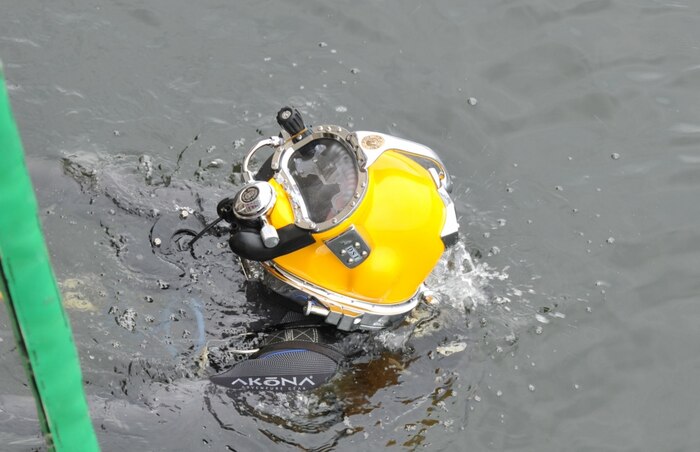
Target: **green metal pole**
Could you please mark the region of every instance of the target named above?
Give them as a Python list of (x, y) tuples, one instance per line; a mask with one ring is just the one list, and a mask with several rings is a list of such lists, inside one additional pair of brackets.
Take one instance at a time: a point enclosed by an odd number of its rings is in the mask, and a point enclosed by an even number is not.
[(69, 323), (63, 308), (49, 259), (37, 211), (37, 204), (25, 162), (20, 138), (12, 116), (1, 62), (0, 65), (0, 298), (4, 301), (11, 319), (18, 345), (37, 404), (40, 422), (49, 449), (61, 452), (100, 451), (89, 415), (88, 405), (83, 391), (80, 365)]

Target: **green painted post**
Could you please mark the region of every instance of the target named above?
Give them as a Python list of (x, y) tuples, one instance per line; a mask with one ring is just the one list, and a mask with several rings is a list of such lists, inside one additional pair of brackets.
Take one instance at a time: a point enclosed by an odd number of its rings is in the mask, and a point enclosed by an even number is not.
[(25, 162), (20, 138), (12, 116), (1, 62), (0, 65), (0, 297), (4, 301), (13, 324), (19, 350), (22, 355), (30, 384), (35, 394), (41, 427), (49, 449), (61, 452), (85, 452), (100, 451), (89, 415), (88, 405), (83, 391), (80, 365), (69, 323), (63, 308), (49, 259), (37, 211), (37, 204)]

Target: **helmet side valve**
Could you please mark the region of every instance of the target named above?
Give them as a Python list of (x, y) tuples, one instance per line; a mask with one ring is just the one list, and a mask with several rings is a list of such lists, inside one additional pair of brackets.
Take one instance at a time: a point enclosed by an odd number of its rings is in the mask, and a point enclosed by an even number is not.
[(260, 235), (262, 240), (265, 247), (269, 248), (273, 248), (278, 245), (279, 241), (280, 241), (278, 233), (275, 227), (270, 224), (266, 218), (262, 215), (261, 220), (263, 225), (260, 231)]

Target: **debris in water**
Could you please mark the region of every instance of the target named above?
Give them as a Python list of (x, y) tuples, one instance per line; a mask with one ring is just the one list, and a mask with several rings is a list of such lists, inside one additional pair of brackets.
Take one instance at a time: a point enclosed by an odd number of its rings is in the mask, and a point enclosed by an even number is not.
[(444, 356), (449, 356), (455, 353), (462, 352), (467, 348), (467, 344), (464, 342), (454, 342), (449, 344), (437, 347), (436, 352)]
[(123, 328), (133, 332), (135, 328), (136, 324), (135, 320), (137, 315), (135, 311), (131, 308), (127, 308), (121, 315), (119, 315), (114, 319), (118, 322), (116, 323)]
[(533, 384), (530, 384), (528, 387), (528, 389), (532, 392), (534, 392), (536, 388), (535, 387)]
[(617, 160), (620, 159), (621, 155), (618, 153), (613, 153), (612, 152), (611, 157), (613, 160)]
[(615, 241), (614, 237), (610, 237), (605, 241), (609, 244), (613, 244)]
[(189, 213), (186, 209), (182, 209), (180, 212), (180, 215), (181, 219), (187, 219), (189, 215)]
[(467, 103), (471, 106), (473, 106), (477, 105), (478, 101), (475, 97), (470, 97), (467, 99)]
[(220, 159), (214, 159), (216, 160), (212, 160), (207, 166), (207, 168), (220, 168), (225, 164), (224, 160)]
[(540, 314), (536, 314), (535, 317), (538, 322), (545, 324), (549, 324), (550, 322), (548, 318)]
[(157, 237), (153, 239), (153, 245), (156, 246), (160, 246), (162, 244), (162, 240), (159, 238)]

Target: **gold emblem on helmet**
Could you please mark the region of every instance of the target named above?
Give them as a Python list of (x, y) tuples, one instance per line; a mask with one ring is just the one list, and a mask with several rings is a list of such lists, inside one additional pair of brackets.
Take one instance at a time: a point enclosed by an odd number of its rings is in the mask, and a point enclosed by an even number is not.
[(368, 135), (362, 139), (362, 146), (367, 149), (374, 150), (380, 148), (384, 143), (384, 138), (378, 135)]

